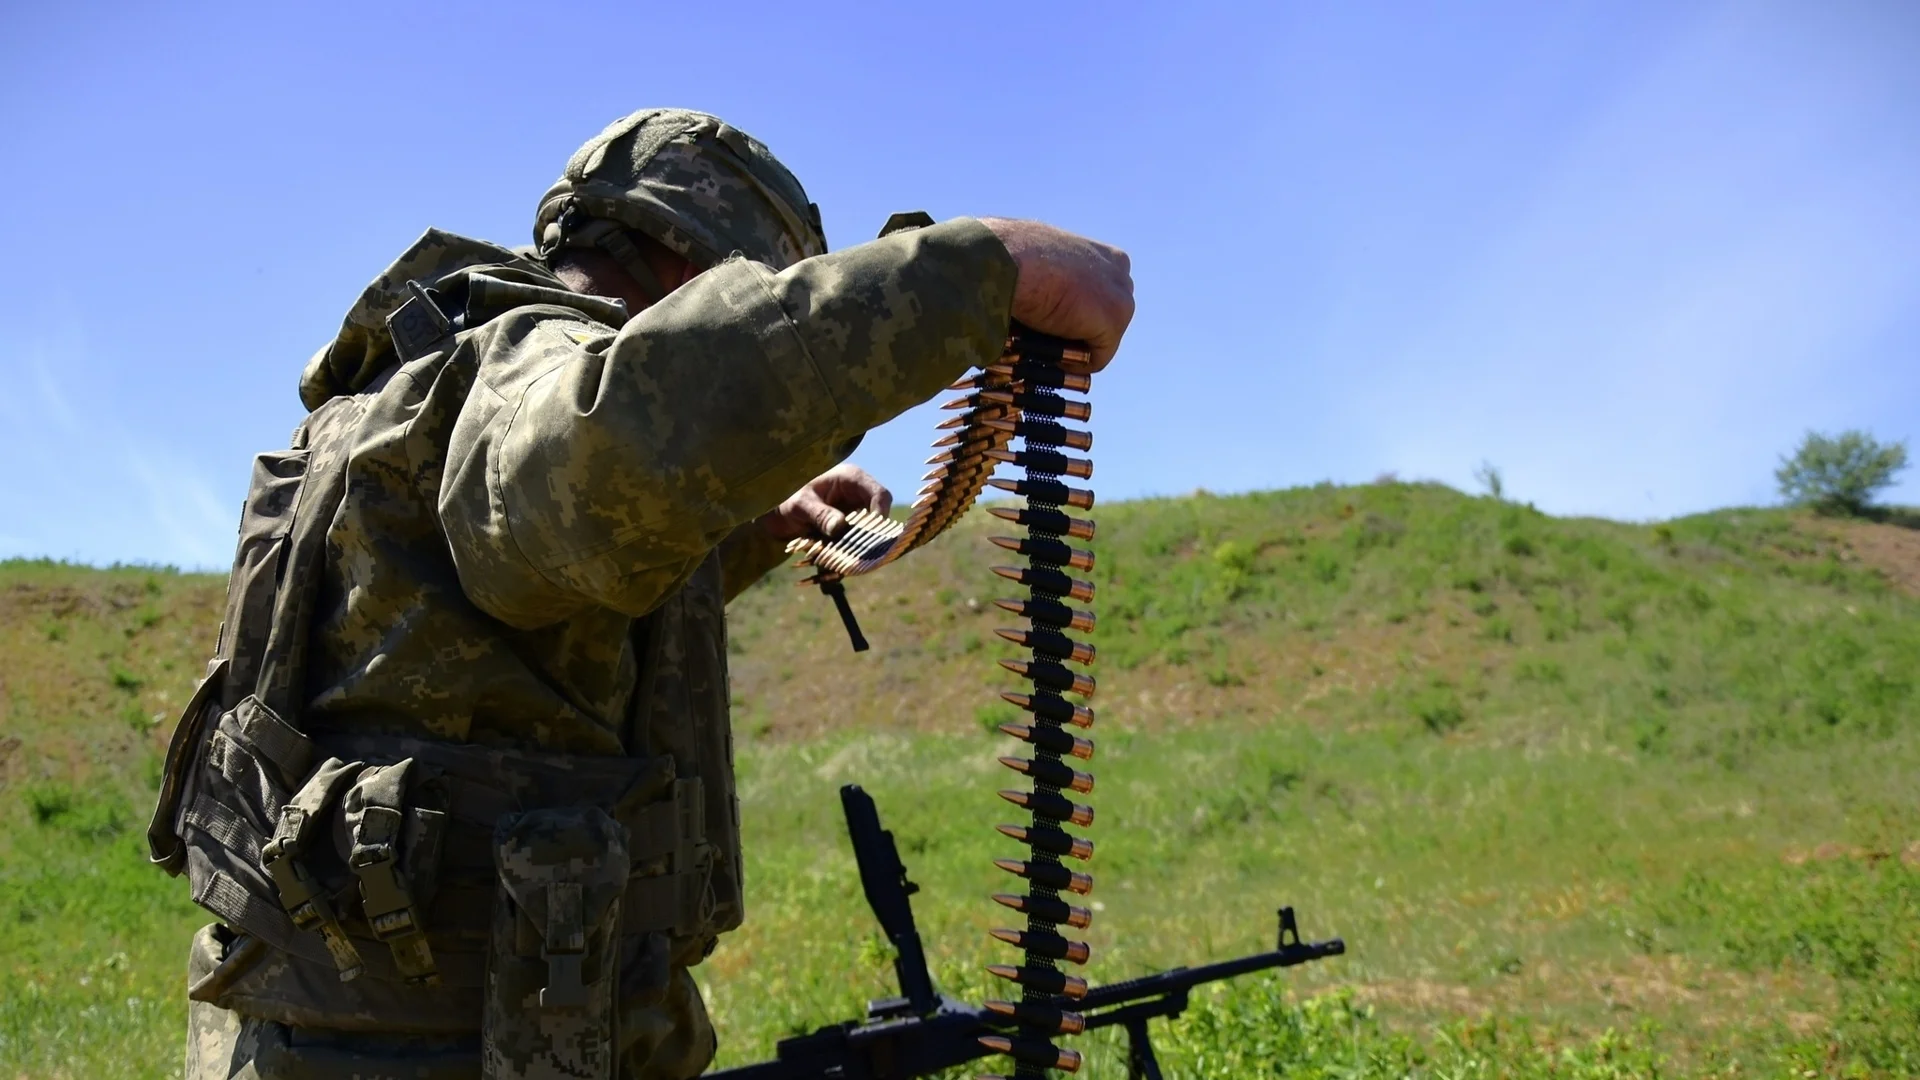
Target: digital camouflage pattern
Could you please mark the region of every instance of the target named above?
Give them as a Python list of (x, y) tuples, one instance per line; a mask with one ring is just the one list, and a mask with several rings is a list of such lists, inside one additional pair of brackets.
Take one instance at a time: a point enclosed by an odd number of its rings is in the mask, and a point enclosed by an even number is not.
[[(364, 292), (335, 340), (308, 365), (301, 388), (309, 409), (342, 392), (369, 395), (348, 467), (347, 496), (329, 532), (329, 568), (314, 634), (305, 725), (309, 731), (382, 732), (573, 753), (620, 754), (636, 677), (631, 629), (743, 526), (839, 460), (861, 433), (931, 396), (971, 365), (993, 360), (1004, 341), (1015, 271), (1010, 256), (989, 230), (973, 219), (959, 219), (802, 261), (779, 273), (746, 258), (724, 261), (629, 321), (618, 303), (573, 293), (541, 265), (499, 247), (430, 231)], [(404, 300), (406, 280), (423, 280), (465, 307), (468, 326), (451, 349), (421, 357), (377, 382), (393, 355), (383, 320)], [(722, 549), (730, 596), (779, 562), (777, 546), (745, 535)]]
[(560, 178), (540, 200), (533, 236), (543, 253), (563, 243), (562, 214), (572, 205), (587, 217), (614, 221), (648, 235), (704, 269), (736, 252), (777, 269), (827, 251), (817, 211), (798, 182), (758, 140), (712, 116), (682, 109), (642, 109), (613, 123), (573, 155)]
[[(368, 287), (300, 378), (302, 402), (332, 418), (323, 452), (347, 451), (317, 520), (325, 523), (304, 663), (287, 718), (317, 745), (355, 760), (444, 759), (426, 771), (468, 768), (437, 749), (656, 766), (667, 802), (619, 811), (634, 847), (624, 892), (596, 920), (619, 910), (618, 1074), (640, 1080), (693, 1076), (711, 1060), (715, 1040), (688, 968), (742, 918), (737, 802), (733, 795), (723, 604), (781, 561), (781, 547), (749, 523), (847, 453), (862, 434), (1000, 354), (1016, 272), (1006, 249), (980, 222), (959, 218), (828, 255), (805, 191), (756, 141), (708, 116), (656, 109), (617, 121), (578, 154), (542, 203), (535, 235), (550, 252), (580, 220), (620, 223), (683, 253), (705, 271), (632, 319), (621, 302), (571, 292), (536, 255), (430, 230)], [(188, 1076), (478, 1076), (487, 918), (508, 865), (477, 865), (455, 832), (424, 920), (444, 986), (404, 986), (353, 910), (342, 909), (368, 972), (345, 984), (303, 936), (288, 937), (275, 895), (245, 866), (250, 837), (201, 819), (186, 846), (199, 900), (237, 929), (208, 928), (194, 944)], [(397, 345), (388, 321), (425, 286), (456, 325)], [(531, 1042), (507, 1040), (503, 1063), (531, 1063)], [(247, 804), (242, 815), (270, 821), (272, 808)], [(517, 810), (560, 805), (535, 798)]]
[(626, 830), (595, 806), (532, 811), (503, 818), (495, 835), (495, 864), (507, 901), (496, 905), (487, 969), (488, 992), (482, 1030), (483, 1074), (490, 1080), (600, 1080), (613, 1072), (616, 979), (615, 944), (629, 864)]
[[(188, 1005), (188, 1035), (184, 1075), (190, 1080), (479, 1080), (482, 1072), (475, 1036), (299, 1032), (283, 1024), (192, 1001)], [(713, 1058), (714, 1034), (692, 977), (680, 969), (665, 1001), (638, 1014), (628, 1010), (621, 1031), (623, 1050), (616, 1075), (622, 1080), (677, 1080), (698, 1075)]]

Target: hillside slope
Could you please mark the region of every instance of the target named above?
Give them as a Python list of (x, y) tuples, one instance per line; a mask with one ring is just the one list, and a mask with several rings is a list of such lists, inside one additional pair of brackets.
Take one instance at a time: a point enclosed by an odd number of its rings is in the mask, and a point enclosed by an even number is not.
[[(1205, 1076), (1246, 1075), (1280, 1052), (1336, 1075), (1647, 1075), (1906, 1075), (1920, 1069), (1920, 814), (1910, 784), (1920, 764), (1920, 532), (1764, 510), (1727, 510), (1652, 526), (1559, 518), (1429, 485), (1390, 484), (1140, 501), (1098, 509), (1100, 905), (1095, 979), (1260, 948), (1275, 901), (1299, 904), (1308, 934), (1341, 933), (1353, 948), (1346, 958), (1199, 1001), (1193, 1019), (1168, 1033), (1177, 1066)], [(742, 597), (730, 615), (751, 915), (702, 970), (730, 1064), (764, 1056), (776, 1036), (841, 1016), (885, 990), (885, 961), (855, 900), (831, 791), (845, 781), (873, 790), (925, 890), (917, 899), (933, 963), (948, 990), (978, 994), (999, 782), (986, 729), (1012, 715), (993, 692), (1011, 686), (991, 661), (1014, 650), (995, 639), (994, 521), (978, 513), (924, 552), (848, 589), (875, 649), (851, 655), (829, 603), (783, 570)], [(215, 632), (223, 583), (209, 575), (0, 562), (0, 1075), (169, 1075), (179, 1024), (178, 954), (199, 916), (175, 883), (140, 863), (138, 831), (170, 720), (199, 672)], [(1091, 1076), (1115, 1075), (1114, 1048), (1094, 1039)], [(1294, 1004), (1279, 988), (1329, 995)]]
[[(1096, 572), (1102, 724), (1134, 731), (1236, 716), (1301, 716), (1344, 725), (1409, 724), (1468, 737), (1524, 739), (1580, 713), (1621, 746), (1676, 740), (1695, 750), (1736, 752), (1744, 739), (1805, 737), (1836, 727), (1885, 730), (1911, 696), (1920, 533), (1894, 526), (1822, 521), (1775, 510), (1728, 510), (1650, 526), (1552, 517), (1433, 485), (1390, 484), (1131, 502), (1100, 509)], [(875, 652), (853, 657), (825, 599), (772, 577), (735, 604), (734, 679), (741, 727), (761, 735), (802, 734), (851, 725), (952, 730), (957, 718), (994, 714), (988, 689), (1003, 683), (990, 658), (1006, 651), (991, 630), (1011, 622), (990, 600), (1017, 593), (988, 572), (996, 553), (983, 538), (1006, 527), (975, 513), (944, 540), (883, 573), (848, 586)]]
[[(1777, 510), (1727, 510), (1649, 526), (1559, 518), (1429, 485), (1389, 484), (1139, 501), (1100, 507), (1097, 569), (1102, 726), (1148, 729), (1225, 717), (1301, 714), (1339, 723), (1417, 725), (1513, 737), (1552, 702), (1577, 703), (1626, 743), (1677, 738), (1691, 745), (1806, 734), (1833, 727), (1885, 728), (1913, 693), (1911, 620), (1920, 594), (1920, 532), (1892, 525), (1830, 521)], [(1018, 592), (988, 570), (999, 558), (983, 537), (1009, 529), (977, 512), (928, 549), (848, 588), (875, 650), (852, 655), (828, 601), (779, 570), (736, 602), (730, 614), (737, 727), (745, 740), (795, 738), (851, 727), (946, 730), (999, 715), (991, 690), (1005, 684), (990, 659), (1007, 651), (992, 628), (1015, 623), (990, 602)], [(224, 584), (217, 576), (147, 568), (86, 569), (33, 560), (0, 564), (0, 778), (85, 778), (102, 769), (137, 787), (212, 646)]]

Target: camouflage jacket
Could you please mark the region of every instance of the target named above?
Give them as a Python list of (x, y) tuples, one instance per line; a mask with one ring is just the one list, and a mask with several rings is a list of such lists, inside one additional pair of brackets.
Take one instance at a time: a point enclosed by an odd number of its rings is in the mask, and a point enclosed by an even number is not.
[[(369, 287), (302, 375), (301, 398), (311, 410), (337, 394), (367, 395), (348, 465), (345, 500), (328, 531), (327, 567), (314, 626), (303, 722), (311, 733), (383, 733), (588, 755), (634, 753), (635, 623), (677, 593), (717, 551), (729, 597), (778, 564), (779, 551), (742, 527), (845, 455), (863, 432), (931, 396), (969, 367), (997, 357), (1007, 329), (1015, 268), (1003, 245), (978, 221), (962, 218), (805, 260), (781, 272), (738, 257), (716, 266), (630, 320), (618, 302), (571, 292), (541, 264), (501, 247), (430, 230)], [(407, 298), (406, 281), (429, 283), (465, 316), (454, 347), (401, 364), (384, 321)]]

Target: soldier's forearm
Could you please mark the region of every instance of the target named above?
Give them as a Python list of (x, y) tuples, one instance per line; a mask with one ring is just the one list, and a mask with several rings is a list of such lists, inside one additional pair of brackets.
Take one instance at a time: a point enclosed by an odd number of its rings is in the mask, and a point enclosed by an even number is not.
[(735, 598), (766, 575), (780, 566), (785, 559), (785, 543), (777, 538), (757, 519), (736, 528), (720, 546), (723, 585), (726, 602), (730, 604)]
[(779, 274), (744, 260), (723, 263), (634, 318), (617, 332), (534, 308), (495, 321), (478, 342), (481, 378), (454, 436), (440, 508), (469, 594), (493, 615), (519, 626), (543, 625), (589, 603), (639, 614), (651, 609), (707, 551), (841, 458), (851, 438), (930, 396), (968, 367), (999, 355), (1015, 273), (1004, 246), (978, 221), (961, 219), (801, 262)]

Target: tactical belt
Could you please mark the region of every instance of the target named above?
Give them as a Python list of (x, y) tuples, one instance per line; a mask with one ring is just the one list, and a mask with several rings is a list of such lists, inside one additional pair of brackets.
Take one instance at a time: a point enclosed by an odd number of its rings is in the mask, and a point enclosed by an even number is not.
[[(228, 753), (242, 779), (264, 764), (275, 768), (302, 760), (301, 749), (326, 758), (284, 803), (265, 797), (247, 813), (198, 791), (181, 815), (181, 824), (199, 830), (248, 864), (262, 868), (276, 896), (269, 897), (215, 864), (196, 866), (194, 900), (234, 927), (279, 950), (335, 968), (344, 982), (362, 975), (414, 984), (478, 987), (484, 984), (483, 948), (496, 898), (492, 854), (494, 826), (506, 815), (545, 806), (599, 805), (628, 831), (633, 872), (622, 895), (623, 938), (658, 932), (685, 939), (705, 934), (713, 913), (702, 785), (698, 778), (671, 779), (671, 760), (531, 754), (406, 738), (347, 736), (285, 744), (268, 756), (261, 744)], [(397, 855), (418, 845), (432, 849), (409, 856), (415, 880), (400, 868)], [(344, 877), (333, 852), (336, 832), (348, 840)], [(422, 788), (437, 790), (439, 805), (423, 805)], [(221, 765), (217, 740), (210, 744), (209, 769)], [(266, 833), (253, 816), (274, 820)], [(248, 794), (272, 788), (248, 784)], [(190, 846), (189, 860), (206, 859)]]

